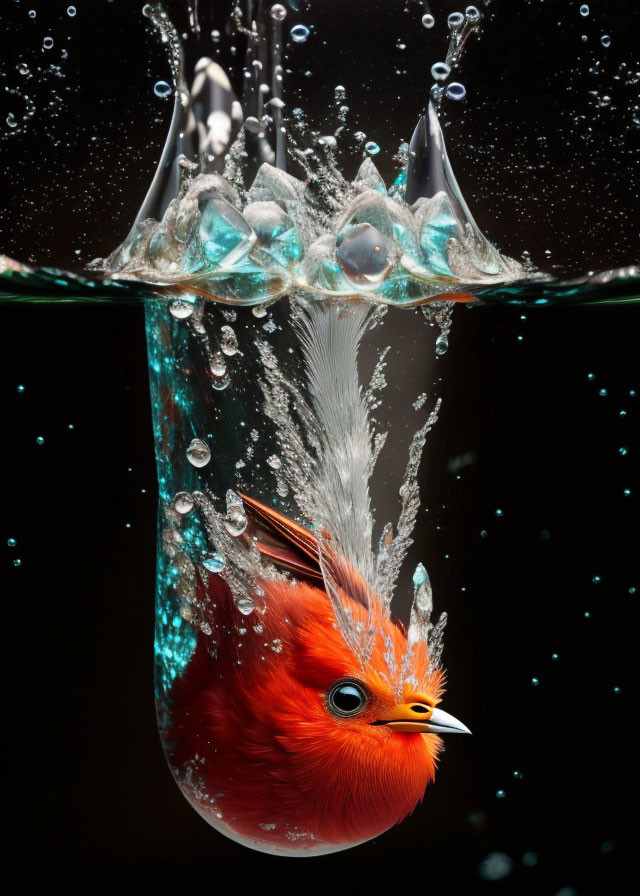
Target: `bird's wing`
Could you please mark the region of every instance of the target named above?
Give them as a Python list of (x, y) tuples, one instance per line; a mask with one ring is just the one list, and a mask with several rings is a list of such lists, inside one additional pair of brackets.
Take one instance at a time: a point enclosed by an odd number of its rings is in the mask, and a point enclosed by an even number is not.
[[(289, 570), (297, 577), (310, 580), (317, 586), (323, 587), (324, 583), (320, 562), (318, 539), (312, 532), (275, 510), (245, 495), (240, 494), (252, 525), (247, 531), (249, 537), (254, 538), (259, 552), (277, 566)], [(360, 574), (344, 558), (338, 557), (334, 560), (332, 571), (337, 584), (352, 599), (366, 607), (368, 606), (368, 589)]]

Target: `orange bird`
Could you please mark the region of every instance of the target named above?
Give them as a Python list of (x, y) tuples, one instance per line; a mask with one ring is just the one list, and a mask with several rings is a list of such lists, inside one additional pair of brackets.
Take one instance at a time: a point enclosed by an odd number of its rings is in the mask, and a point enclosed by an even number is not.
[(252, 524), (243, 538), (253, 540), (261, 554), (296, 577), (259, 582), (256, 588), (257, 611), (246, 617), (238, 610), (226, 580), (213, 573), (200, 583), (200, 602), (206, 609), (208, 623), (184, 672), (172, 688), (172, 722), (168, 734), (171, 767), (184, 793), (208, 822), (236, 841), (263, 851), (291, 855), (321, 854), (348, 848), (386, 831), (413, 811), (434, 775), (443, 732), (469, 732), (465, 726), (437, 707), (443, 688), (443, 670), (430, 667), (425, 643), (415, 644), (398, 686), (389, 670), (402, 664), (408, 648), (406, 629), (368, 593), (359, 574), (339, 561), (335, 571), (341, 598), (357, 629), (373, 632), (368, 660), (364, 664), (343, 636), (324, 585), (317, 537), (279, 513), (243, 496)]

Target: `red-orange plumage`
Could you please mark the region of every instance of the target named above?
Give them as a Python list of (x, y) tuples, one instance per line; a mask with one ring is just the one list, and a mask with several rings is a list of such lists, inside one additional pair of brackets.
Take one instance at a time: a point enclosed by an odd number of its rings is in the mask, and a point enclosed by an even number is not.
[[(223, 822), (238, 836), (289, 849), (298, 842), (345, 846), (371, 838), (401, 820), (416, 807), (434, 773), (440, 738), (430, 734), (403, 733), (370, 723), (387, 715), (397, 701), (383, 656), (390, 642), (399, 661), (406, 651), (406, 636), (382, 611), (372, 607), (373, 620), (359, 601), (351, 601), (354, 620), (375, 626), (377, 633), (372, 657), (364, 671), (338, 630), (330, 601), (323, 589), (301, 581), (262, 582), (263, 602), (248, 618), (238, 612), (225, 579), (212, 574), (199, 595), (208, 608), (212, 635), (200, 634), (194, 655), (172, 691), (173, 711), (170, 734), (173, 766), (191, 767), (207, 797), (197, 806), (201, 812), (221, 812)], [(356, 678), (364, 683), (372, 697), (364, 713), (356, 719), (338, 719), (327, 710), (325, 694), (341, 678)], [(418, 648), (412, 674), (421, 684), (420, 690), (437, 701), (441, 690), (442, 673), (427, 673), (426, 651)]]

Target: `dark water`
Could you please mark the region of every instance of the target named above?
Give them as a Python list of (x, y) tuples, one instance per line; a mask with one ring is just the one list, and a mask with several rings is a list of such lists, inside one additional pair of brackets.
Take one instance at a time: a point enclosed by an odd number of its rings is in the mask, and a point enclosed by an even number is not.
[[(634, 161), (626, 152), (615, 154), (622, 111), (598, 110), (595, 123), (606, 141), (592, 157), (589, 202), (585, 204), (584, 172), (572, 149), (571, 187), (550, 194), (567, 147), (553, 137), (566, 97), (558, 95), (559, 71), (571, 55), (556, 23), (570, 13), (536, 4), (519, 4), (517, 39), (512, 7), (495, 3), (499, 27), (483, 36), (482, 91), (524, 77), (522, 59), (537, 67), (542, 39), (550, 57), (534, 87), (557, 98), (535, 122), (547, 142), (536, 181), (552, 209), (578, 202), (590, 237), (586, 246), (574, 223), (544, 210), (545, 235), (540, 235), (538, 198), (520, 218), (533, 181), (512, 204), (501, 173), (488, 166), (489, 179), (473, 211), (500, 248), (536, 244), (564, 257), (557, 274), (569, 284), (521, 285), (479, 299), (492, 307), (455, 309), (449, 353), (435, 362), (436, 389), (445, 401), (422, 472), (427, 506), (416, 539), (450, 619), (445, 657), (450, 697), (475, 737), (448, 746), (435, 784), (414, 816), (376, 841), (343, 855), (309, 861), (339, 876), (351, 866), (367, 880), (368, 868), (381, 862), (445, 892), (599, 893), (621, 887), (632, 840), (626, 817), (634, 782), (634, 653), (637, 625), (637, 367), (636, 308), (612, 307), (636, 300), (637, 277), (577, 287), (571, 281), (587, 271), (632, 264), (633, 187), (611, 196), (608, 173)], [(152, 642), (156, 493), (140, 286), (93, 287), (54, 273), (3, 277), (1, 384), (3, 399), (3, 593), (5, 597), (6, 767), (17, 843), (51, 869), (93, 874), (111, 865), (179, 866), (182, 875), (214, 875), (220, 862), (280, 879), (303, 880), (299, 864), (252, 854), (214, 833), (190, 810), (166, 770), (154, 723)], [(1, 249), (35, 265), (74, 267), (73, 248), (80, 247), (80, 264), (108, 251), (127, 232), (160, 149), (168, 115), (140, 95), (156, 81), (164, 58), (132, 10), (97, 4), (106, 32), (97, 45), (79, 2), (73, 32), (64, 19), (66, 6), (38, 8), (38, 53), (45, 14), (75, 40), (77, 65), (102, 77), (65, 97), (66, 117), (46, 119), (22, 138), (30, 150), (26, 162), (9, 142), (1, 144), (8, 174)], [(634, 18), (624, 3), (608, 21), (606, 5), (592, 3), (588, 32), (597, 43), (601, 21), (621, 59), (630, 58)], [(525, 101), (508, 105), (512, 129), (501, 119), (499, 149), (506, 155), (510, 130), (527, 144), (533, 113)], [(462, 122), (478, 155), (499, 133), (470, 102)], [(484, 860), (496, 852), (509, 856), (503, 880), (488, 883)], [(94, 128), (98, 157), (71, 155), (61, 136), (88, 146)], [(36, 2), (10, 10), (12, 27)], [(75, 307), (75, 301), (108, 300), (110, 307)], [(127, 66), (111, 64), (115, 40)], [(512, 302), (532, 305), (549, 298), (548, 308), (509, 307)], [(120, 111), (126, 99), (132, 124), (124, 126)], [(144, 38), (147, 57), (132, 52)], [(14, 307), (36, 299), (39, 307)]]

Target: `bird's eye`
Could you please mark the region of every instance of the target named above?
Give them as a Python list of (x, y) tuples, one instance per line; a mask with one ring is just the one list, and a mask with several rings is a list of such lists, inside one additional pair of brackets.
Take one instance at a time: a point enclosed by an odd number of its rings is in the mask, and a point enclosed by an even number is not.
[(368, 702), (367, 692), (359, 682), (352, 680), (342, 680), (333, 685), (326, 697), (327, 708), (332, 714), (341, 718), (349, 718), (359, 715), (365, 708)]

